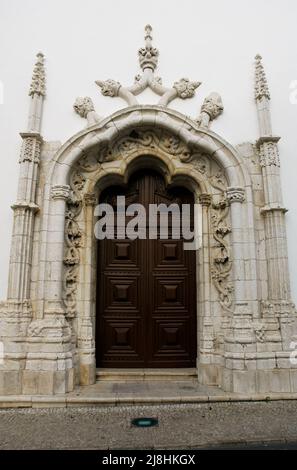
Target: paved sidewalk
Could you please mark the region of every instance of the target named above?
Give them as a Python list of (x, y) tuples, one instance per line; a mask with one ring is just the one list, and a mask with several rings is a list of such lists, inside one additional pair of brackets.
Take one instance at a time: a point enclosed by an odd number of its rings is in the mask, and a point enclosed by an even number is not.
[[(286, 401), (238, 402), (224, 402), (189, 404), (174, 404), (115, 406), (95, 406), (52, 408), (4, 409), (0, 410), (0, 449), (192, 449), (226, 445), (270, 443), (270, 445), (288, 442), (297, 442), (297, 428), (296, 424), (297, 408), (297, 399)], [(136, 417), (153, 417), (158, 419), (158, 426), (147, 428), (137, 428), (130, 423)]]

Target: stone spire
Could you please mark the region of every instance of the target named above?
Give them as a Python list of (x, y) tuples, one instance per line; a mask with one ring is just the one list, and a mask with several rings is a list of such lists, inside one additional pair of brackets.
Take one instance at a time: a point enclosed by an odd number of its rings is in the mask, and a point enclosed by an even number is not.
[(29, 92), (29, 96), (33, 96), (35, 94), (45, 96), (45, 76), (44, 61), (44, 57), (43, 53), (39, 52), (37, 55), (37, 60), (33, 71), (32, 80), (30, 86)]
[(286, 245), (285, 222), (285, 214), (286, 210), (283, 206), (280, 176), (280, 157), (278, 147), (278, 142), (280, 137), (273, 135), (272, 128), (270, 108), (270, 95), (265, 72), (261, 61), (262, 57), (258, 54), (255, 58), (255, 98), (257, 110), (259, 126), (259, 138), (257, 142), (257, 146), (259, 151), (259, 161), (262, 173), (264, 185), (264, 198), (265, 204), (260, 210), (264, 219), (264, 223), (266, 246), (267, 268), (268, 282), (268, 303), (274, 306), (275, 313), (279, 316), (286, 310), (286, 308), (290, 310), (290, 292), (287, 249)]
[[(39, 171), (40, 157), (42, 145), (42, 138), (40, 132), (43, 107), (43, 102), (45, 94), (45, 81), (44, 56), (40, 51), (37, 55), (37, 59), (34, 67), (32, 79), (29, 91), (29, 106), (27, 130), (20, 134), (23, 140), (19, 161), (20, 165), (20, 170), (17, 196), (17, 200), (12, 207), (14, 212), (13, 237), (13, 241), (10, 259), (9, 281), (8, 294), (8, 300), (12, 302), (26, 302), (30, 297), (31, 261), (33, 238), (33, 231), (35, 216), (39, 209), (36, 203), (36, 190), (39, 178)], [(19, 227), (24, 227), (21, 233)]]
[(262, 63), (262, 59), (261, 55), (257, 54), (255, 57), (255, 100), (260, 100), (264, 97), (265, 97), (270, 100), (270, 95), (268, 87), (268, 85), (264, 68)]
[(28, 126), (27, 128), (28, 132), (40, 133), (43, 106), (43, 102), (45, 97), (45, 80), (46, 82), (44, 63), (44, 55), (40, 51), (37, 55), (37, 59), (33, 71), (33, 73), (29, 91), (30, 101), (30, 105), (28, 117)]
[(157, 48), (153, 47), (152, 42), (152, 28), (150, 25), (146, 25), (145, 28), (145, 47), (140, 48), (138, 52), (140, 65), (143, 71), (147, 68), (149, 68), (153, 70), (157, 67), (158, 61), (159, 52)]

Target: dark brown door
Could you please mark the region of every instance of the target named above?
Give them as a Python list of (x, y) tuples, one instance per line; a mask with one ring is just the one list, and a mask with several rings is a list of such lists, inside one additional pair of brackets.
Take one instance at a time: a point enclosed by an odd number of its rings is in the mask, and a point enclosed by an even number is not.
[[(96, 339), (97, 366), (108, 367), (139, 368), (190, 367), (195, 365), (197, 328), (196, 327), (196, 260), (195, 251), (184, 251), (183, 240), (172, 239), (170, 223), (168, 239), (160, 239), (159, 225), (157, 229), (158, 239), (138, 239), (134, 240), (124, 239), (106, 239), (98, 242), (98, 271)], [(147, 210), (150, 203), (180, 204), (190, 203), (193, 209), (193, 196), (191, 192), (183, 188), (166, 189), (163, 178), (157, 173), (148, 170), (135, 173), (130, 180), (127, 188), (113, 187), (103, 192), (100, 201), (115, 205), (117, 195), (126, 195), (126, 205), (137, 202), (142, 204)]]

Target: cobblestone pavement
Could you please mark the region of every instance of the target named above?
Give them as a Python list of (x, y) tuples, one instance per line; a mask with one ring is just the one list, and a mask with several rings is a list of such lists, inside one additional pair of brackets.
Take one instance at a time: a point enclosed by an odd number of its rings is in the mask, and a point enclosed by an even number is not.
[[(281, 401), (204, 403), (187, 405), (113, 406), (56, 408), (0, 409), (0, 449), (160, 449), (197, 448), (227, 444), (268, 442), (272, 443), (297, 442), (297, 428), (296, 424), (297, 408), (297, 401), (293, 400)], [(159, 425), (151, 428), (137, 428), (131, 425), (131, 419), (142, 416), (159, 418)]]

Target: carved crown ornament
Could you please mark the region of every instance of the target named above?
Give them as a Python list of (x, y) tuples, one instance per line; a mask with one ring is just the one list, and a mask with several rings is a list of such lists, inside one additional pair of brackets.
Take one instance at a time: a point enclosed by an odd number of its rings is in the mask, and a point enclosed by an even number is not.
[[(161, 98), (157, 105), (167, 107), (170, 102), (177, 98), (184, 100), (195, 96), (196, 89), (202, 84), (198, 81), (192, 81), (188, 78), (183, 77), (175, 81), (171, 87), (164, 86), (161, 77), (155, 75), (155, 70), (158, 64), (159, 52), (157, 48), (152, 45), (152, 27), (148, 24), (145, 28), (145, 45), (138, 50), (138, 57), (142, 73), (135, 76), (134, 83), (130, 86), (124, 86), (119, 81), (112, 79), (100, 80), (96, 80), (95, 83), (100, 89), (103, 96), (111, 97), (119, 97), (126, 101), (128, 106), (134, 106), (139, 104), (136, 97), (148, 88)], [(199, 116), (195, 120), (199, 126), (208, 128), (211, 122), (219, 116), (223, 110), (223, 105), (222, 100), (219, 94), (214, 92), (205, 98), (201, 108)], [(89, 97), (78, 97), (73, 106), (76, 113), (81, 117), (87, 119), (87, 125), (90, 126), (101, 120), (95, 111), (92, 99)]]

